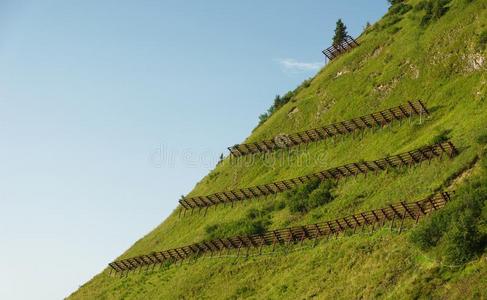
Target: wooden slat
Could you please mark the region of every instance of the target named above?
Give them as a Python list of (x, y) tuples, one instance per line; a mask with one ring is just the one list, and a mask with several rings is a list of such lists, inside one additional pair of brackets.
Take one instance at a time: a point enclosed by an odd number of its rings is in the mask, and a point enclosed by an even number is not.
[[(457, 154), (456, 147), (449, 141), (441, 143), (427, 146), (395, 155), (372, 161), (364, 161), (352, 163), (341, 166), (294, 178), (279, 181), (247, 188), (220, 192), (209, 195), (192, 197), (189, 198), (183, 197), (179, 202), (184, 210), (192, 209), (195, 207), (206, 207), (234, 201), (238, 200), (237, 194), (245, 195), (242, 201), (291, 190), (300, 185), (305, 184), (314, 179), (323, 180), (332, 178), (337, 180), (348, 177), (371, 172), (385, 171), (388, 167), (392, 168), (417, 164), (435, 157), (439, 157), (441, 153), (446, 153), (450, 157)], [(203, 201), (200, 199), (215, 199), (211, 201)]]
[[(422, 101), (418, 100), (414, 102), (410, 101), (406, 104), (402, 104), (398, 106), (366, 115), (316, 128), (310, 129), (295, 133), (287, 134), (285, 139), (281, 139), (284, 143), (284, 148), (288, 148), (303, 144), (310, 143), (326, 139), (338, 135), (349, 134), (357, 130), (364, 130), (371, 127), (375, 124), (385, 125), (395, 120), (399, 120), (413, 116), (413, 115), (428, 114), (427, 110)], [(281, 148), (276, 145), (275, 141), (280, 136), (275, 136), (267, 140), (263, 140), (251, 143), (242, 144), (238, 144), (228, 148), (231, 156), (238, 157), (253, 154), (271, 152)], [(381, 122), (378, 117), (383, 120)]]
[(406, 202), (402, 201), (377, 209), (358, 213), (333, 220), (301, 226), (292, 227), (266, 231), (261, 234), (256, 234), (223, 238), (219, 238), (212, 240), (204, 241), (181, 247), (152, 253), (148, 255), (142, 255), (116, 261), (109, 263), (109, 267), (117, 273), (134, 270), (145, 266), (149, 266), (163, 263), (167, 261), (177, 261), (200, 255), (206, 253), (217, 253), (223, 250), (237, 250), (241, 248), (257, 248), (267, 245), (271, 245), (302, 241), (312, 239), (339, 234), (347, 230), (353, 229), (367, 225), (380, 224), (389, 221), (394, 220), (394, 215), (400, 219), (408, 218), (416, 221), (421, 217), (429, 214), (443, 207), (450, 199), (450, 192), (442, 192), (421, 200), (413, 202)]

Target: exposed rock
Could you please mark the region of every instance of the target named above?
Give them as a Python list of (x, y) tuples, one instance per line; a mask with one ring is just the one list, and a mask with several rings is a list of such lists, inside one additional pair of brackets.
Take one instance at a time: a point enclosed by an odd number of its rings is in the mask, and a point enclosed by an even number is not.
[(286, 145), (292, 144), (292, 143), (288, 135), (284, 133), (281, 133), (274, 137), (274, 141), (276, 145), (280, 148), (285, 148), (288, 146)]
[(380, 84), (374, 87), (374, 91), (379, 94), (380, 94), (380, 97), (383, 98), (387, 96), (395, 87), (399, 81), (397, 78), (394, 78), (394, 79), (387, 83)]
[(368, 75), (368, 79), (371, 79), (379, 77), (379, 76), (383, 74), (380, 72), (372, 72)]
[(374, 50), (372, 53), (372, 57), (377, 57), (382, 52), (383, 48), (383, 46), (381, 46), (375, 49)]
[(412, 78), (414, 79), (418, 79), (420, 74), (420, 72), (417, 66), (413, 64), (410, 64), (409, 66), (411, 73)]
[(299, 112), (299, 110), (296, 106), (292, 108), (288, 113), (288, 117), (292, 118), (295, 113)]
[(383, 49), (383, 46), (380, 46), (375, 49), (374, 49), (372, 53), (366, 55), (359, 63), (359, 68), (363, 67), (371, 58), (374, 58), (378, 56), (382, 53)]
[(486, 99), (487, 91), (487, 82), (486, 80), (482, 80), (479, 85), (474, 92), (473, 97), (474, 95), (475, 100), (480, 101), (482, 101)]
[(473, 53), (468, 56), (468, 65), (472, 71), (477, 70), (478, 70), (482, 68), (484, 64), (485, 60), (482, 54), (480, 53)]
[(323, 100), (319, 102), (319, 106), (317, 108), (316, 115), (316, 119), (319, 119), (321, 116), (323, 114), (329, 110), (336, 102), (334, 99), (328, 100), (330, 101)]
[(340, 71), (336, 74), (335, 78), (337, 78), (343, 75), (344, 74), (346, 74), (350, 72), (350, 71), (345, 69), (345, 70)]

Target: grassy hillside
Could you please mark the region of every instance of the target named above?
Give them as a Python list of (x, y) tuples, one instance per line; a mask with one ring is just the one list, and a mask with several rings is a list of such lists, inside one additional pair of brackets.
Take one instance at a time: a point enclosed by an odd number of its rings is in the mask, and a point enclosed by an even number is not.
[[(385, 229), (321, 242), (313, 248), (308, 244), (272, 254), (242, 258), (206, 258), (154, 272), (133, 274), (123, 278), (109, 277), (107, 268), (69, 297), (75, 299), (144, 299), (205, 298), (209, 299), (266, 298), (358, 298), (387, 297), (413, 298), (433, 296), (450, 298), (487, 296), (487, 256), (482, 251), (487, 211), (484, 204), (486, 179), (487, 107), (487, 2), (479, 0), (456, 0), (439, 6), (435, 0), (430, 8), (427, 2), (413, 1), (394, 6), (384, 18), (366, 30), (359, 38), (360, 46), (324, 67), (312, 80), (297, 89), (290, 100), (276, 111), (248, 137), (247, 141), (255, 141), (278, 134), (298, 131), (357, 116), (397, 105), (411, 99), (422, 99), (432, 113), (428, 118), (415, 118), (383, 128), (315, 144), (294, 150), (244, 159), (237, 164), (226, 159), (197, 184), (189, 196), (206, 194), (238, 187), (245, 187), (293, 177), (355, 161), (375, 159), (416, 148), (449, 137), (461, 151), (456, 158), (433, 161), (416, 167), (342, 181), (332, 191), (334, 200), (305, 212), (291, 212), (285, 194), (234, 206), (211, 208), (206, 215), (196, 214), (179, 219), (177, 210), (161, 224), (119, 257), (124, 258), (208, 239), (217, 232), (230, 235), (256, 225), (269, 229), (316, 222), (386, 205), (401, 200), (418, 200), (441, 188), (454, 187), (460, 190), (454, 204), (436, 217), (420, 221), (420, 225), (399, 235)], [(457, 246), (472, 240), (472, 251), (462, 254), (461, 250), (471, 248)], [(483, 214), (468, 213), (483, 210)]]

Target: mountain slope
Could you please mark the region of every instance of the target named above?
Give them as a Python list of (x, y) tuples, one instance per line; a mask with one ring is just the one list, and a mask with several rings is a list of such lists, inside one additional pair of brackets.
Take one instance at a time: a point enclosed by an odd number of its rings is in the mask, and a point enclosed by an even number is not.
[[(427, 1), (410, 1), (400, 6), (394, 6), (384, 18), (366, 30), (359, 39), (360, 46), (328, 64), (310, 82), (299, 87), (289, 102), (275, 112), (248, 137), (247, 141), (255, 141), (282, 133), (299, 131), (358, 116), (397, 105), (413, 99), (422, 99), (431, 111), (429, 118), (415, 118), (380, 129), (376, 129), (331, 141), (321, 142), (289, 152), (281, 151), (272, 156), (256, 156), (233, 163), (227, 158), (197, 184), (189, 197), (285, 179), (360, 160), (371, 160), (413, 149), (449, 137), (461, 151), (456, 158), (432, 161), (428, 164), (340, 182), (333, 190), (334, 200), (304, 213), (291, 212), (284, 194), (242, 205), (213, 208), (206, 215), (196, 214), (178, 218), (178, 210), (155, 229), (137, 242), (119, 258), (124, 258), (188, 244), (210, 238), (215, 233), (230, 235), (240, 232), (239, 225), (259, 220), (262, 226), (269, 229), (312, 223), (382, 206), (401, 200), (418, 200), (437, 190), (452, 187), (465, 189), (459, 195), (469, 195), (467, 187), (484, 178), (484, 154), (487, 131), (486, 68), (487, 2), (458, 0), (449, 2), (439, 14), (435, 9), (429, 18)], [(74, 299), (95, 299), (250, 298), (354, 298), (390, 297), (413, 298), (420, 295), (451, 297), (486, 295), (487, 264), (485, 255), (480, 252), (460, 263), (448, 263), (440, 244), (424, 248), (414, 238), (424, 232), (432, 221), (422, 220), (419, 226), (399, 235), (386, 229), (320, 242), (316, 247), (306, 244), (289, 248), (286, 254), (281, 251), (245, 259), (205, 257), (196, 261), (153, 272), (140, 272), (124, 278), (110, 277), (107, 268), (70, 296)], [(455, 213), (447, 210), (443, 215), (448, 218)]]

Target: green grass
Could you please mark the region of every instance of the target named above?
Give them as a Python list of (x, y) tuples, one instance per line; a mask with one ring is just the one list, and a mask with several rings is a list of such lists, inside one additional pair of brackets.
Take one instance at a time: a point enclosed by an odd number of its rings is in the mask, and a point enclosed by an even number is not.
[[(432, 111), (428, 118), (415, 118), (380, 129), (369, 130), (360, 134), (318, 143), (289, 152), (281, 151), (265, 157), (258, 156), (241, 160), (237, 165), (226, 159), (197, 184), (189, 197), (240, 187), (245, 187), (293, 177), (355, 161), (375, 159), (423, 146), (447, 135), (460, 148), (460, 154), (454, 159), (437, 160), (407, 169), (392, 170), (385, 173), (341, 181), (333, 190), (334, 200), (304, 212), (294, 213), (287, 207), (280, 209), (268, 209), (285, 200), (285, 195), (253, 201), (233, 207), (210, 208), (206, 216), (195, 214), (178, 219), (178, 209), (154, 230), (139, 240), (119, 258), (125, 258), (200, 241), (214, 234), (208, 227), (218, 228), (227, 234), (240, 230), (239, 223), (255, 210), (265, 211), (264, 224), (269, 229), (320, 221), (382, 206), (400, 200), (417, 200), (451, 184), (453, 178), (470, 166), (485, 146), (481, 143), (487, 135), (487, 87), (486, 64), (477, 69), (472, 67), (471, 56), (480, 55), (486, 58), (485, 47), (479, 47), (479, 39), (487, 25), (487, 4), (483, 1), (456, 0), (449, 3), (447, 13), (424, 27), (420, 26), (424, 11), (412, 9), (402, 14), (389, 14), (368, 29), (359, 39), (361, 45), (323, 68), (306, 87), (301, 88), (290, 101), (276, 111), (247, 138), (248, 142), (271, 137), (277, 134), (298, 131), (358, 116), (400, 104), (407, 100), (422, 99)], [(486, 257), (478, 257), (459, 267), (445, 265), (434, 249), (421, 250), (410, 238), (415, 229), (400, 235), (381, 230), (373, 234), (349, 236), (325, 242), (305, 250), (235, 261), (229, 258), (200, 260), (147, 274), (135, 274), (123, 279), (108, 276), (107, 268), (71, 295), (72, 299), (165, 299), (186, 298), (227, 299), (250, 298), (260, 299), (331, 298), (395, 298), (442, 297), (459, 298), (486, 297), (487, 275)], [(420, 1), (407, 1), (413, 8)], [(299, 112), (287, 115), (295, 106)]]

